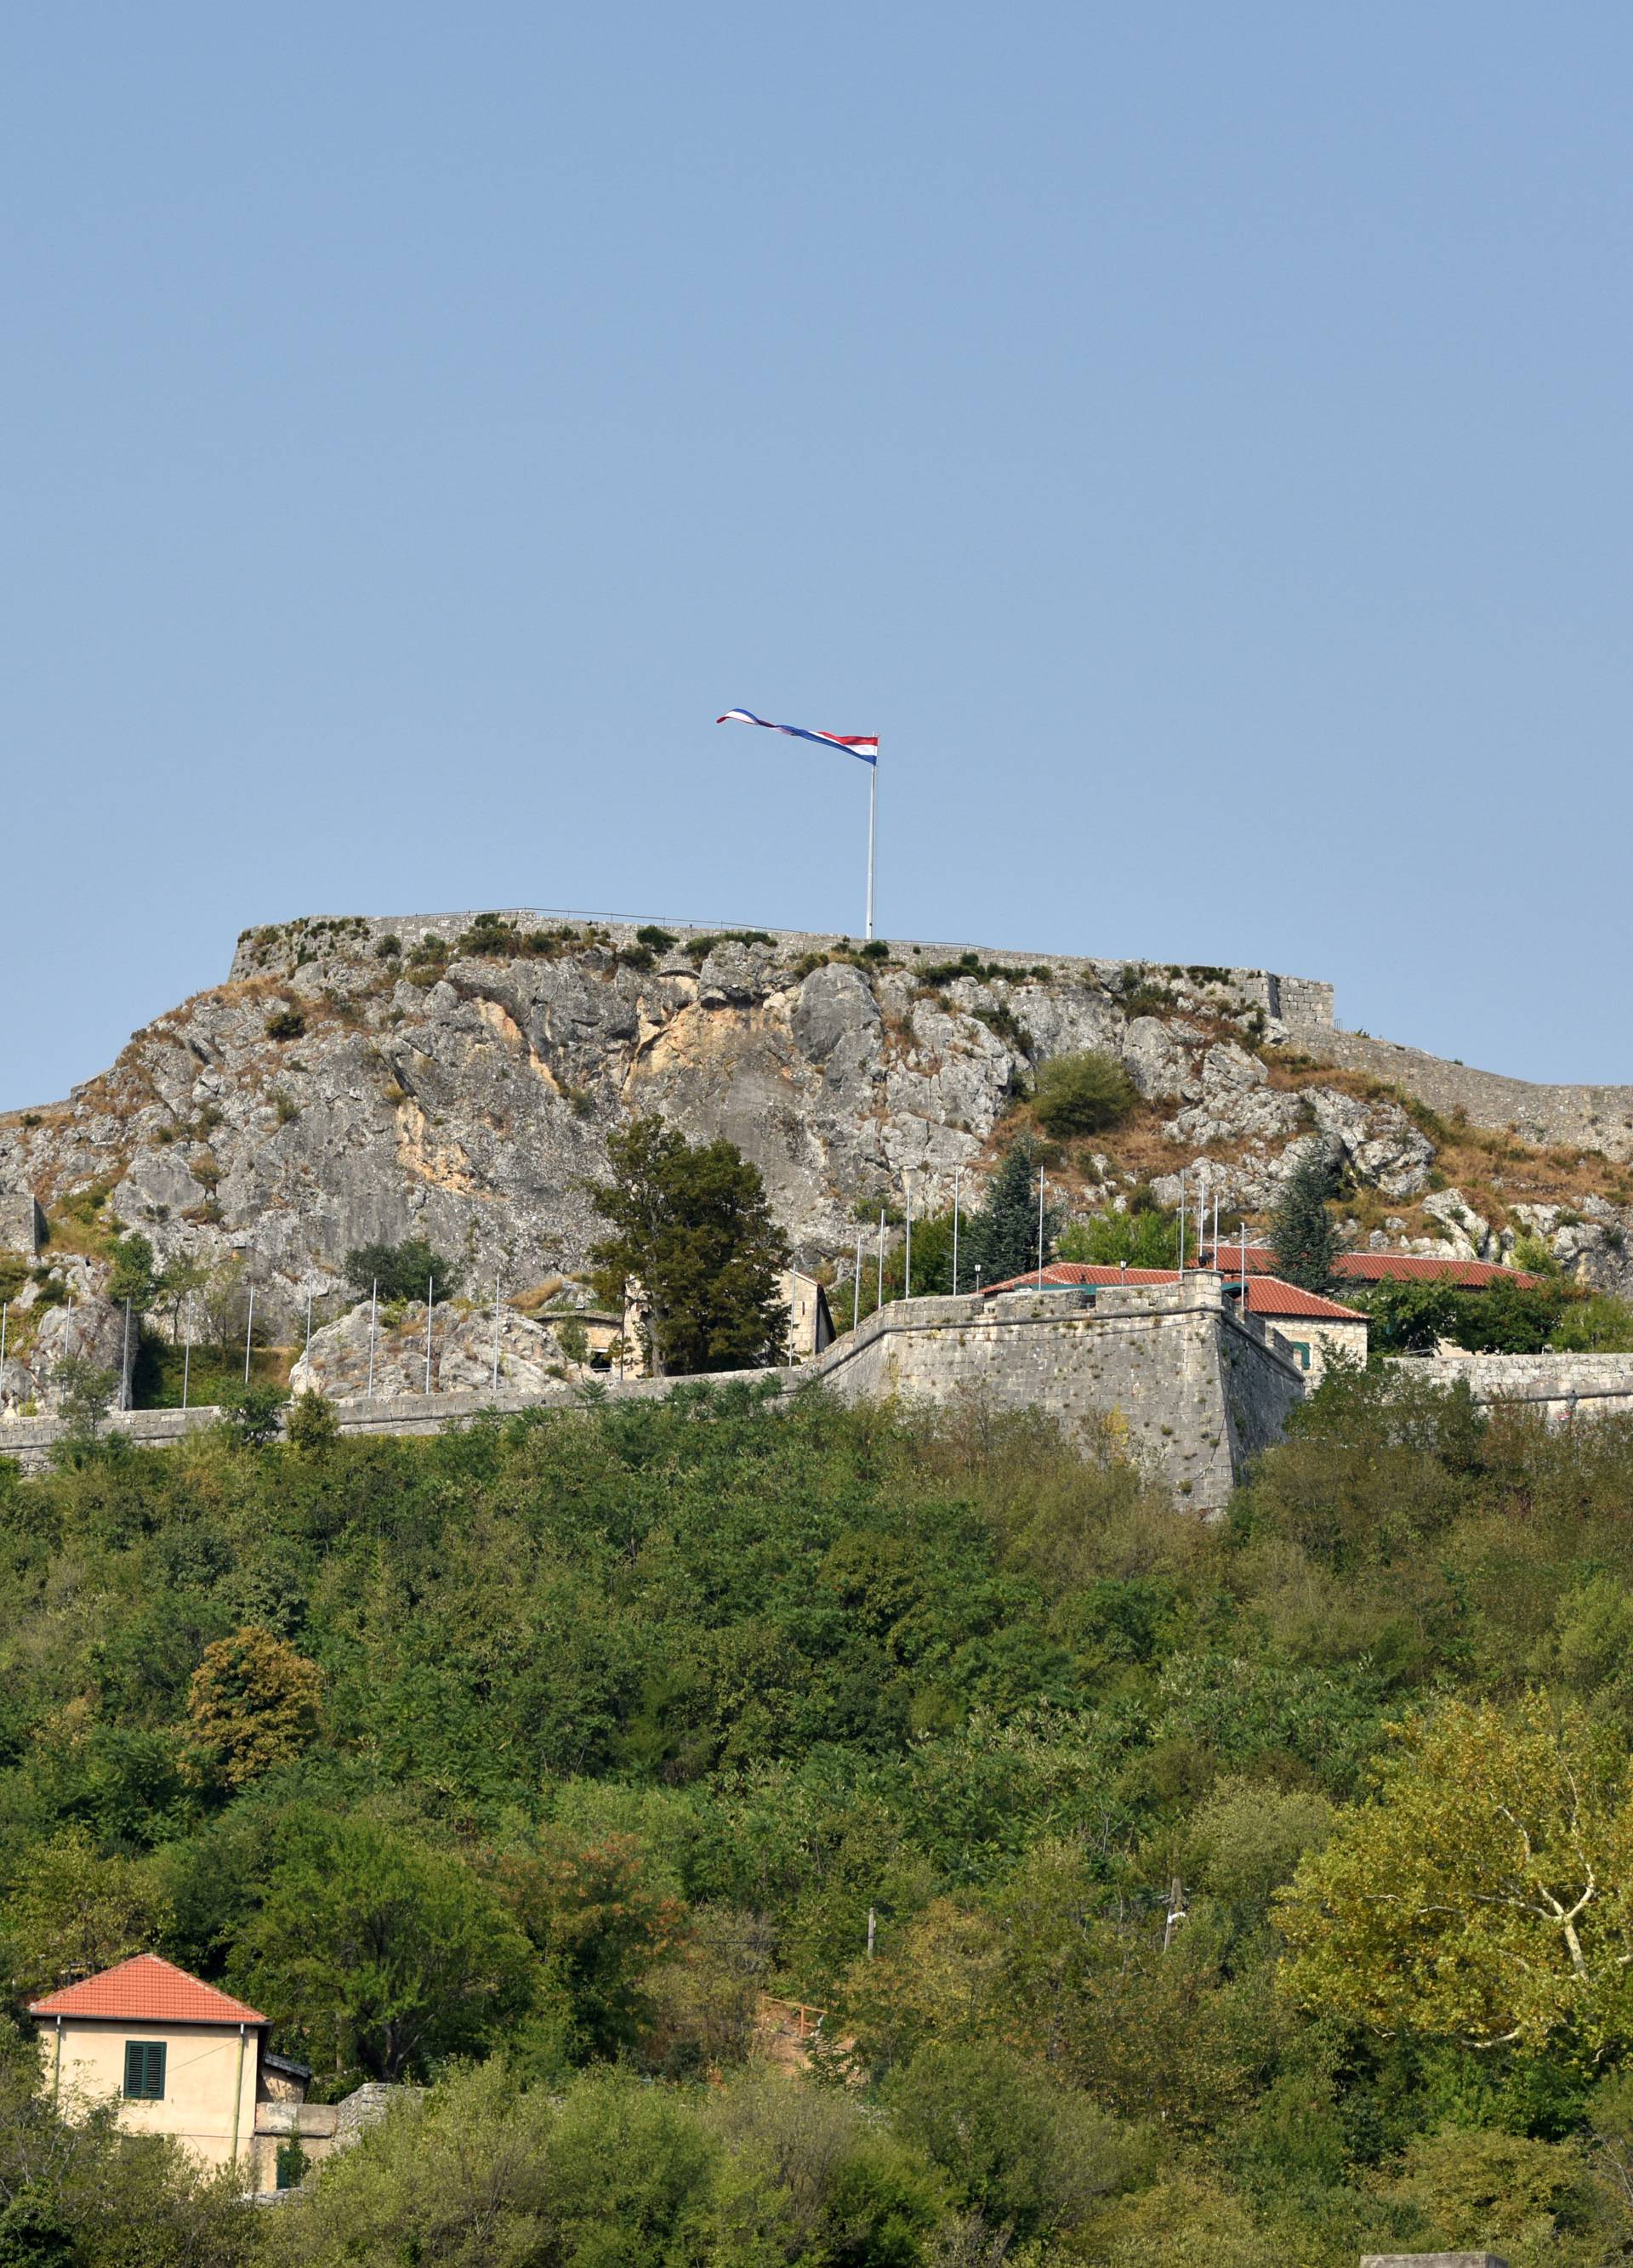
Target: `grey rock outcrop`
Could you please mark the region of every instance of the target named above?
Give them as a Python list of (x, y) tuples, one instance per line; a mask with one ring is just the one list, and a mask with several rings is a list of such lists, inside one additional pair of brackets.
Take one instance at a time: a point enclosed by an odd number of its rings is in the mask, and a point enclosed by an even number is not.
[[(319, 1330), (290, 1375), (292, 1393), (317, 1392), (335, 1400), (355, 1400), (371, 1393), (375, 1399), (391, 1399), (427, 1391), (426, 1310), (424, 1302), (385, 1310), (372, 1325), (368, 1302)], [(499, 1388), (512, 1391), (539, 1392), (551, 1381), (584, 1375), (567, 1361), (553, 1329), (501, 1307), (496, 1334), (493, 1311), (440, 1301), (432, 1313), (430, 1337), (430, 1391), (445, 1393), (488, 1388), (493, 1385), (496, 1357)]]
[(0, 1422), (32, 1414), (61, 1415), (75, 1380), (103, 1381), (110, 1406), (122, 1404), (129, 1382), (128, 1355), (134, 1359), (135, 1344), (127, 1342), (124, 1310), (97, 1299), (80, 1299), (70, 1304), (50, 1306), (41, 1317), (36, 1332), (21, 1357), (9, 1357), (0, 1370)]

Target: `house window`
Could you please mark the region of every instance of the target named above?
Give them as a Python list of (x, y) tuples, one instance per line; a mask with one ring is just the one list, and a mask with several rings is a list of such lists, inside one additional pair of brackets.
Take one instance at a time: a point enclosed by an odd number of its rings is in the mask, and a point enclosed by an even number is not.
[(1300, 1367), (1307, 1373), (1311, 1367), (1311, 1352), (1309, 1344), (1302, 1342), (1291, 1342), (1294, 1351), (1297, 1358)]
[(166, 2047), (163, 2043), (129, 2041), (126, 2046), (123, 2095), (127, 2100), (161, 2100), (165, 2095)]

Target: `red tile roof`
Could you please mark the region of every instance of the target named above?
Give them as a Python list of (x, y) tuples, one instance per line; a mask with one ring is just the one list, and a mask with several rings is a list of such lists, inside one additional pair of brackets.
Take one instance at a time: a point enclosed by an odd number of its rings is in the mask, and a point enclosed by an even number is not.
[(1271, 1318), (1316, 1319), (1355, 1321), (1368, 1320), (1356, 1310), (1275, 1278), (1249, 1275), (1246, 1285), (1248, 1311)]
[[(1249, 1274), (1247, 1293), (1249, 1312), (1269, 1317), (1365, 1321), (1356, 1311), (1283, 1282), (1277, 1277)], [(1178, 1279), (1175, 1270), (1121, 1269), (1114, 1265), (1055, 1262), (1042, 1270), (1042, 1289), (1064, 1288), (1078, 1285), (1111, 1286), (1120, 1285), (1148, 1286), (1175, 1284)], [(1038, 1272), (1035, 1270), (982, 1288), (982, 1296), (1038, 1287)]]
[[(1334, 1277), (1369, 1284), (1386, 1280), (1442, 1281), (1463, 1289), (1483, 1289), (1498, 1278), (1527, 1288), (1541, 1281), (1537, 1276), (1493, 1263), (1390, 1252), (1349, 1252), (1338, 1255), (1334, 1263)], [(1246, 1248), (1246, 1268), (1249, 1277), (1276, 1272), (1277, 1256), (1271, 1248), (1249, 1244)], [(1227, 1274), (1241, 1271), (1242, 1247), (1222, 1238), (1216, 1248), (1217, 1265)]]
[(1408, 1280), (1444, 1280), (1459, 1288), (1482, 1289), (1498, 1280), (1529, 1288), (1543, 1280), (1534, 1274), (1496, 1263), (1385, 1252), (1344, 1254), (1336, 1262), (1334, 1274), (1357, 1281)]
[(144, 1953), (31, 2004), (30, 2013), (37, 2016), (70, 2015), (146, 2023), (263, 2024), (268, 2020), (260, 2013), (155, 1955)]
[[(1174, 1283), (1177, 1272), (1171, 1269), (1120, 1268), (1115, 1265), (1055, 1261), (1042, 1270), (1041, 1285), (1044, 1289), (1068, 1287), (1080, 1285), (1152, 1285)], [(1034, 1268), (1007, 1279), (981, 1286), (981, 1295), (1038, 1287), (1039, 1272)]]

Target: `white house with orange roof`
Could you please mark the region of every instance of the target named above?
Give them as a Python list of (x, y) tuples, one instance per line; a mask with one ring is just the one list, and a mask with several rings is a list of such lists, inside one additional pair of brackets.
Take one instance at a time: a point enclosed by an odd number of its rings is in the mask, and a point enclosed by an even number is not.
[(174, 2136), (205, 2165), (232, 2165), (248, 2159), (255, 2129), (266, 2018), (258, 2011), (155, 1955), (142, 1954), (32, 2003), (29, 2011), (40, 2030), (47, 2084), (54, 2098), (66, 2108), (78, 2102), (116, 2101), (120, 2123), (131, 2131)]
[(405, 2090), (373, 2082), (360, 2086), (338, 2103), (308, 2103), (305, 2098), (313, 2074), (308, 2067), (269, 2050), (264, 2014), (155, 1955), (144, 1953), (30, 2004), (40, 2035), (45, 2086), (64, 2111), (112, 2101), (127, 2131), (169, 2135), (205, 2166), (239, 2168), (248, 2191), (265, 2192), (298, 2179), (302, 2167), (348, 2145)]

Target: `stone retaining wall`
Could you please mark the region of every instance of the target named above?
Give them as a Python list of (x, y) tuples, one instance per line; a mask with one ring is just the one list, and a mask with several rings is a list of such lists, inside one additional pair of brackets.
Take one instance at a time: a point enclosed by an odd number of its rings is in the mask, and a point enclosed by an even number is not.
[(1619, 1414), (1633, 1410), (1633, 1354), (1544, 1353), (1534, 1355), (1468, 1354), (1390, 1358), (1394, 1364), (1441, 1386), (1466, 1382), (1476, 1403), (1488, 1407), (1497, 1402), (1534, 1403), (1555, 1423), (1576, 1415)]

